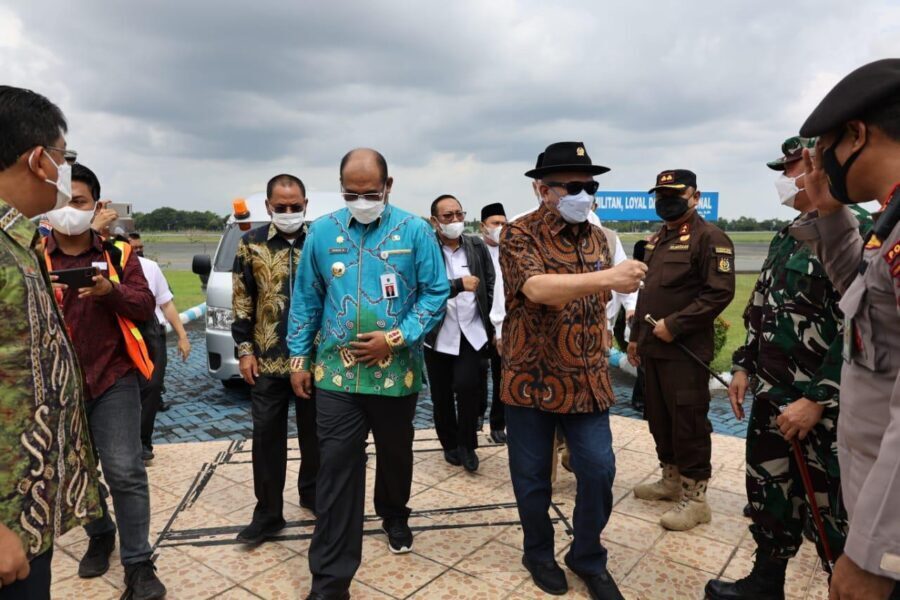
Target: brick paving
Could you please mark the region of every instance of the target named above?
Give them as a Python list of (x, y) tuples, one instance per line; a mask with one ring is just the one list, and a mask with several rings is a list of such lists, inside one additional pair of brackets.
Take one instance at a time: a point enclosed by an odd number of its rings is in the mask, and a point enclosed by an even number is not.
[[(185, 364), (175, 356), (174, 337), (170, 336), (165, 402), (172, 408), (158, 414), (154, 442), (161, 443), (224, 440), (241, 440), (250, 438), (252, 433), (251, 422), (249, 388), (227, 389), (207, 374), (205, 352), (205, 334), (200, 323), (191, 325), (188, 334), (194, 349), (190, 358)], [(709, 418), (716, 433), (740, 437), (746, 437), (746, 421), (740, 422), (733, 417), (725, 392), (714, 392)], [(618, 402), (611, 410), (612, 414), (640, 419), (642, 414), (631, 406), (632, 377), (613, 368), (613, 385)], [(414, 423), (417, 429), (433, 428), (431, 399), (427, 389), (420, 394)], [(288, 426), (291, 434), (296, 435), (292, 408)], [(749, 400), (745, 407), (749, 415)]]

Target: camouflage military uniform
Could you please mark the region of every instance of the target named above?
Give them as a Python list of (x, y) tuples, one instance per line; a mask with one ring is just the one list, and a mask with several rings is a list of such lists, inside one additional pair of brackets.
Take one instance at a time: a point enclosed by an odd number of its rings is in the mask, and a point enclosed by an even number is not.
[[(746, 370), (751, 376), (751, 386), (757, 397), (751, 412), (747, 437), (747, 491), (753, 522), (750, 528), (760, 551), (772, 557), (787, 559), (795, 555), (802, 541), (804, 519), (811, 518), (801, 477), (789, 442), (784, 439), (776, 423), (780, 407), (802, 397), (818, 402), (824, 409), (821, 420), (800, 443), (806, 459), (831, 550), (835, 557), (842, 553), (847, 531), (847, 516), (841, 500), (839, 468), (836, 450), (836, 430), (839, 407), (838, 389), (842, 362), (842, 316), (838, 307), (839, 295), (830, 282), (819, 259), (789, 234), (787, 228), (775, 235), (744, 316), (747, 333), (746, 343), (733, 354), (734, 370)], [(868, 214), (859, 209), (857, 216), (861, 229), (872, 226)], [(819, 555), (825, 558), (817, 539)]]

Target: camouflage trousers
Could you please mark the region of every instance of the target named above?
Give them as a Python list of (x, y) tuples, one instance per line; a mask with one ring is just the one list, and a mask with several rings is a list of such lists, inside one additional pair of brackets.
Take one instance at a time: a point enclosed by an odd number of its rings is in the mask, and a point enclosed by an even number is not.
[[(746, 451), (746, 483), (752, 521), (750, 529), (760, 552), (773, 557), (788, 559), (795, 556), (803, 540), (804, 530), (811, 533), (816, 543), (817, 552), (825, 565), (825, 556), (812, 515), (799, 469), (790, 443), (784, 439), (776, 423), (782, 401), (763, 393), (753, 404), (748, 429)], [(842, 553), (848, 529), (847, 515), (841, 499), (840, 476), (836, 444), (837, 411), (826, 410), (820, 421), (800, 443), (809, 471), (831, 552), (835, 560)]]

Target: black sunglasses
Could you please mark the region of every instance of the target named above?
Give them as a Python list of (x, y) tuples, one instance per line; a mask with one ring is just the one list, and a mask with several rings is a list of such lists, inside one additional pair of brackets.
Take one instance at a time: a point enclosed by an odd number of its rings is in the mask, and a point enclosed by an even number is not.
[(599, 188), (599, 183), (596, 181), (581, 181), (559, 182), (552, 182), (548, 181), (544, 183), (550, 187), (558, 187), (565, 188), (568, 195), (576, 195), (584, 191), (590, 195), (594, 195)]

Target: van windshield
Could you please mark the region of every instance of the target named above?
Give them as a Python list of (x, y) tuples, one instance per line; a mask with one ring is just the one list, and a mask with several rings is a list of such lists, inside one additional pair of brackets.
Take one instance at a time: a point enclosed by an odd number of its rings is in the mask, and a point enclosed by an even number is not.
[[(217, 252), (214, 266), (214, 270), (218, 272), (231, 272), (233, 267), (234, 260), (239, 242), (244, 232), (236, 225), (231, 225), (225, 232)], [(268, 224), (265, 222), (256, 222), (250, 224), (252, 229)]]

